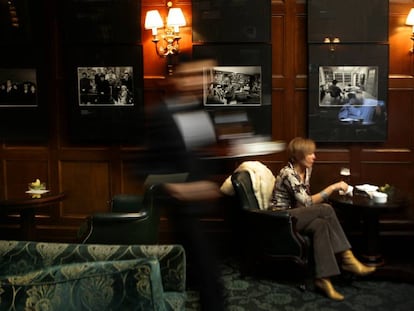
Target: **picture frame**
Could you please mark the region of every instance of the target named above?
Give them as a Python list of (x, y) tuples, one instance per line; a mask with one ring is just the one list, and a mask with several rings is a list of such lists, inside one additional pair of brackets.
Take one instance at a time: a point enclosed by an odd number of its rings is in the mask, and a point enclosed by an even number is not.
[(387, 140), (388, 114), (387, 108), (388, 102), (387, 96), (388, 84), (388, 58), (389, 48), (388, 44), (337, 44), (334, 51), (326, 44), (309, 44), (309, 67), (308, 130), (309, 137), (319, 142), (382, 142)]
[(36, 68), (0, 68), (0, 109), (8, 107), (38, 107), (37, 80), (37, 72)]
[(260, 100), (254, 103), (241, 100), (228, 104), (214, 103), (207, 100), (207, 91), (211, 86), (210, 80), (206, 79), (201, 95), (204, 101), (204, 109), (209, 112), (219, 132), (218, 137), (234, 137), (233, 131), (246, 130), (250, 133), (266, 136), (271, 136), (271, 114), (272, 110), (271, 95), (271, 68), (267, 65), (271, 63), (272, 51), (271, 44), (236, 43), (238, 44), (213, 44), (193, 45), (193, 58), (196, 60), (208, 59), (215, 60), (218, 71), (231, 70), (237, 77), (237, 71), (249, 69), (253, 69), (256, 74), (260, 73)]
[(369, 102), (371, 106), (374, 102), (378, 102), (378, 78), (379, 70), (378, 66), (354, 66), (345, 65), (341, 66), (319, 66), (319, 87), (320, 91), (319, 106), (322, 107), (342, 107), (352, 102), (353, 105), (362, 105)]
[(203, 75), (203, 102), (204, 106), (224, 106), (228, 105), (237, 106), (260, 106), (262, 103), (261, 88), (262, 83), (261, 66), (218, 66), (211, 68), (204, 68)]
[(141, 18), (141, 1), (129, 0), (116, 1), (112, 0), (67, 0), (58, 2), (62, 25), (64, 43), (72, 44), (93, 43), (127, 44), (138, 43), (141, 41), (141, 26), (140, 22)]
[(134, 84), (133, 77), (134, 76), (133, 67), (128, 65), (126, 66), (101, 66), (77, 67), (77, 77), (78, 85), (77, 89), (79, 106), (87, 107), (94, 106), (99, 106), (103, 107), (110, 106), (117, 106), (122, 107), (133, 106), (135, 102)]
[(261, 106), (271, 106), (271, 68), (267, 65), (271, 63), (272, 51), (271, 44), (244, 44), (230, 44), (208, 45), (193, 45), (193, 59), (213, 59), (217, 62), (217, 66), (251, 69), (252, 68), (257, 71), (260, 71), (261, 79)]
[(253, 5), (249, 0), (230, 1), (214, 0), (192, 0), (192, 30), (193, 42), (198, 43), (222, 43), (226, 42), (239, 43), (245, 42), (258, 43), (267, 43), (271, 41), (270, 36), (271, 22), (269, 13), (271, 10), (271, 0), (255, 0)]
[[(108, 46), (83, 46), (68, 47), (65, 56), (67, 66), (65, 72), (71, 84), (68, 88), (68, 103), (70, 114), (69, 132), (72, 139), (77, 141), (100, 142), (98, 141), (129, 142), (139, 138), (137, 134), (143, 126), (143, 79), (142, 46), (128, 46), (124, 45)], [(119, 100), (122, 88), (127, 85), (129, 100), (121, 104)], [(90, 82), (91, 91), (84, 93), (82, 89), (81, 78), (85, 78)], [(98, 79), (104, 81), (108, 92), (101, 93), (97, 85)], [(125, 72), (130, 77), (128, 82), (122, 82)], [(88, 101), (83, 101), (85, 96)]]
[[(6, 85), (9, 79), (14, 91), (8, 95), (0, 90), (0, 139), (10, 142), (42, 142), (47, 140), (49, 134), (48, 107), (46, 88), (45, 64), (45, 54), (43, 49), (37, 46), (25, 45), (12, 45), (3, 51), (3, 61), (0, 61), (0, 85)], [(25, 93), (25, 84), (30, 90), (30, 86), (34, 87), (35, 92), (30, 95)], [(30, 51), (30, 57), (27, 57), (28, 48)]]

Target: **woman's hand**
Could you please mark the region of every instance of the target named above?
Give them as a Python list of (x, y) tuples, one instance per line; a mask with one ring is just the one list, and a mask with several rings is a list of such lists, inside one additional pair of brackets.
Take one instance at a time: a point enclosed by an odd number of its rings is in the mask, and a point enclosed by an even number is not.
[(342, 191), (346, 193), (348, 189), (348, 185), (345, 181), (341, 181), (336, 183), (335, 183), (327, 187), (319, 193), (312, 196), (312, 202), (314, 203), (318, 203), (322, 202), (327, 201), (329, 197), (333, 192)]
[(346, 193), (348, 189), (348, 184), (345, 182), (343, 181), (339, 181), (341, 182), (338, 182), (332, 185), (335, 192), (336, 191), (342, 191)]

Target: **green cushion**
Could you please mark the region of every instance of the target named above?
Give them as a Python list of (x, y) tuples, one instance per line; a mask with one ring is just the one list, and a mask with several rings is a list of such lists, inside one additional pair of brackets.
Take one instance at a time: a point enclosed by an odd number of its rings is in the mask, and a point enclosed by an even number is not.
[(45, 269), (32, 271), (23, 275), (4, 277), (0, 280), (0, 310), (6, 310), (10, 308), (20, 310), (28, 309), (33, 310), (166, 310), (160, 276), (159, 261), (153, 258), (131, 260), (77, 263), (49, 267)]
[[(98, 306), (97, 310), (172, 310), (177, 311), (185, 310), (185, 284), (186, 266), (185, 253), (183, 247), (179, 245), (109, 245), (14, 241), (8, 241), (0, 240), (0, 310), (10, 310), (7, 306), (18, 305), (15, 310), (31, 309), (36, 310), (96, 310), (94, 306), (88, 309), (78, 307), (93, 300)], [(60, 304), (60, 296), (71, 304), (65, 304), (58, 308), (48, 308), (49, 304)], [(55, 291), (62, 291), (63, 287), (65, 292), (57, 295)], [(103, 303), (109, 304), (108, 308), (101, 307)], [(95, 296), (100, 298), (96, 301)]]

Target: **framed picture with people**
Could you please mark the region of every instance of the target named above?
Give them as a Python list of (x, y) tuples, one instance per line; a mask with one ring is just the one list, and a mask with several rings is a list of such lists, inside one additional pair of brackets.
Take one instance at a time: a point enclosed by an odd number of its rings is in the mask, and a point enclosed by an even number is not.
[(216, 125), (220, 130), (219, 136), (230, 137), (235, 129), (254, 133), (265, 136), (271, 136), (271, 124), (272, 107), (271, 94), (271, 70), (272, 48), (270, 44), (243, 43), (229, 44), (206, 44), (193, 46), (193, 58), (197, 60), (214, 60), (216, 64), (213, 68), (204, 68), (204, 84), (202, 89), (204, 109), (209, 112)]
[(309, 71), (308, 127), (309, 137), (317, 141), (352, 142), (380, 142), (387, 140), (388, 101), (387, 97), (388, 81), (388, 44), (380, 44), (337, 45), (333, 51), (325, 44), (310, 44), (309, 49), (309, 58), (310, 62)]
[(0, 108), (11, 107), (37, 107), (38, 103), (37, 92), (37, 72), (36, 68), (0, 68)]
[[(223, 88), (228, 85), (233, 87), (239, 94), (238, 100), (233, 99), (225, 102), (239, 105), (264, 106), (271, 105), (271, 69), (268, 65), (271, 61), (271, 53), (272, 49), (270, 44), (217, 44), (212, 45), (197, 45), (193, 46), (193, 57), (196, 59), (214, 59), (217, 63), (217, 67), (208, 69), (208, 73), (205, 69), (205, 89), (204, 93), (206, 93), (208, 88), (220, 85)], [(206, 99), (204, 104), (213, 105), (213, 100)], [(219, 102), (215, 104), (221, 105)]]
[(205, 106), (225, 106), (229, 105), (236, 106), (260, 106), (262, 101), (261, 90), (261, 66), (218, 66), (211, 68), (204, 68), (203, 77), (204, 77), (203, 100)]
[(143, 126), (143, 79), (142, 46), (135, 46), (117, 45), (113, 46), (84, 46), (68, 47), (65, 51), (65, 74), (68, 78), (67, 93), (67, 98), (70, 109), (70, 126), (69, 131), (75, 140), (100, 141), (114, 141), (118, 142), (129, 141), (138, 137), (139, 128)]
[(48, 138), (50, 125), (48, 117), (49, 106), (48, 99), (48, 92), (45, 90), (50, 90), (50, 80), (46, 74), (45, 57), (44, 49), (34, 46), (24, 44), (2, 48), (2, 60), (0, 60), (0, 140), (11, 142), (45, 142)]
[(133, 78), (134, 74), (132, 66), (90, 66), (88, 67), (77, 67), (77, 73), (78, 87), (77, 89), (79, 106), (106, 106), (111, 105), (123, 107), (135, 105), (134, 86)]

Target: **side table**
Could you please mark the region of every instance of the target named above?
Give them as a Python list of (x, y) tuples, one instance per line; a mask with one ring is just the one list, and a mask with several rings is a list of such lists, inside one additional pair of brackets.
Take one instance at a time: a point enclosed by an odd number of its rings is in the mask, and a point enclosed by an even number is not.
[(363, 231), (365, 239), (365, 248), (363, 254), (361, 254), (363, 260), (367, 265), (378, 266), (384, 265), (384, 260), (380, 250), (379, 227), (379, 216), (384, 213), (395, 212), (401, 210), (407, 206), (407, 201), (404, 195), (396, 190), (389, 194), (388, 199), (386, 203), (376, 203), (369, 197), (367, 193), (355, 190), (353, 196), (341, 195), (337, 193), (334, 194), (329, 198), (334, 208), (339, 209), (344, 212), (357, 213), (362, 216), (363, 226)]
[(19, 213), (20, 217), (21, 231), (21, 238), (28, 241), (35, 240), (35, 213), (37, 209), (52, 205), (63, 200), (65, 197), (65, 193), (57, 193), (49, 192), (44, 194), (39, 197), (32, 197), (31, 195), (27, 194), (19, 198), (12, 199), (0, 200), (0, 214), (15, 213)]

